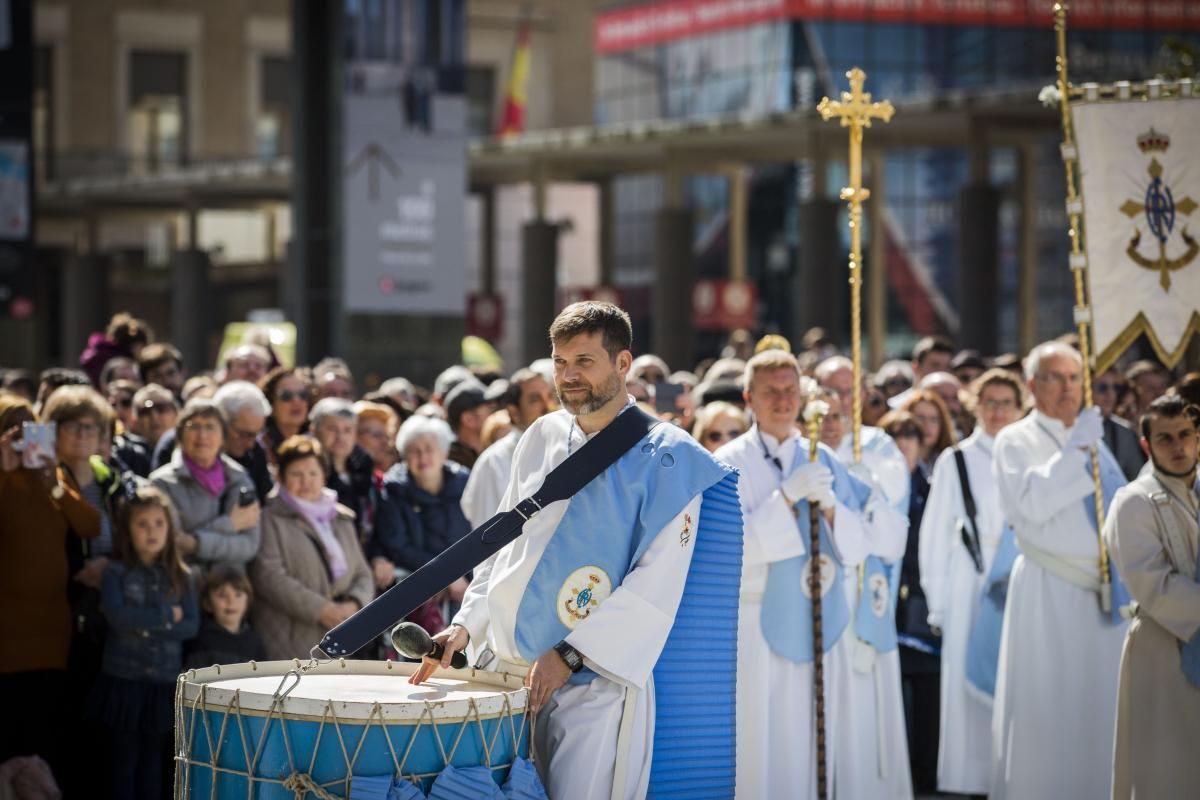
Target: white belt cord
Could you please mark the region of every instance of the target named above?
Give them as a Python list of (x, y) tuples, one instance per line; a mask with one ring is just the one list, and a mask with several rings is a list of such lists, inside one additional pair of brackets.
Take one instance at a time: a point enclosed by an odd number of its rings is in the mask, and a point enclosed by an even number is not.
[(1094, 567), (1097, 563), (1095, 559), (1090, 557), (1072, 557), (1052, 553), (1022, 540), (1019, 547), (1023, 555), (1044, 569), (1065, 581), (1085, 590), (1100, 593), (1101, 585), (1098, 576), (1090, 571), (1088, 567)]
[(621, 720), (616, 747), (616, 754), (611, 795), (612, 800), (621, 800), (625, 797), (630, 750), (632, 742), (632, 733), (638, 689), (626, 687)]

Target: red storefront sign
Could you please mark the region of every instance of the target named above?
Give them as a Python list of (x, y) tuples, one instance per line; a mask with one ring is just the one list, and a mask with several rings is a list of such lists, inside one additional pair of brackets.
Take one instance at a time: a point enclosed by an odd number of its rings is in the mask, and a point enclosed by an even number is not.
[(473, 293), (468, 296), (466, 320), (466, 331), (467, 335), (477, 336), (490, 342), (495, 342), (501, 338), (503, 331), (504, 308), (503, 299), (498, 295), (486, 295), (479, 293)]
[(737, 282), (721, 279), (701, 279), (694, 284), (692, 295), (693, 326), (698, 330), (733, 330), (739, 328), (755, 328), (757, 324), (757, 311), (758, 301), (756, 284), (748, 282)]
[[(1051, 30), (1053, 5), (1047, 0), (667, 0), (617, 8), (597, 14), (594, 32), (595, 52), (601, 55), (698, 36), (718, 31), (783, 19), (879, 22), (1001, 27), (1042, 27)], [(1072, 29), (1114, 29), (1200, 31), (1200, 3), (1195, 0), (1071, 0), (1069, 22)]]

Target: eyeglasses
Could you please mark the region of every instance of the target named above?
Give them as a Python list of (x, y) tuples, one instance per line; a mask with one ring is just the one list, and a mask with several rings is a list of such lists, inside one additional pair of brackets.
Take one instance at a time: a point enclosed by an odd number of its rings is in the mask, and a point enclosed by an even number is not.
[(913, 417), (916, 421), (922, 425), (941, 425), (942, 421), (941, 417), (938, 415), (926, 415), (914, 414)]
[(1082, 375), (1078, 373), (1066, 374), (1058, 372), (1048, 371), (1037, 376), (1038, 379), (1046, 383), (1062, 386), (1075, 386), (1082, 384)]
[(115, 407), (123, 409), (132, 408), (133, 402), (131, 397), (123, 397), (112, 400), (112, 403)]
[(705, 441), (712, 443), (728, 440), (732, 440), (741, 435), (741, 431), (729, 431), (711, 430), (705, 433)]
[(261, 432), (261, 429), (252, 431), (242, 430), (231, 425), (229, 429), (231, 435), (241, 440), (246, 441), (257, 439)]
[(986, 410), (1007, 410), (1016, 408), (1016, 403), (1009, 398), (1004, 400), (982, 400), (979, 405)]
[(1093, 391), (1096, 393), (1103, 393), (1118, 392), (1123, 388), (1119, 383), (1104, 381), (1102, 382), (1098, 382), (1093, 385)]
[(197, 435), (208, 434), (218, 434), (222, 432), (222, 428), (220, 424), (213, 422), (204, 422), (192, 420), (184, 425), (184, 431)]
[(913, 429), (904, 429), (893, 434), (894, 438), (909, 438), (919, 441), (923, 440), (923, 435), (920, 431)]
[(307, 396), (305, 392), (288, 390), (283, 390), (276, 395), (276, 399), (285, 403), (295, 400), (307, 400)]
[(146, 400), (138, 410), (138, 415), (143, 416), (151, 414), (165, 414), (176, 411), (176, 407), (173, 403), (163, 402), (157, 402), (150, 400)]
[(82, 437), (88, 437), (100, 434), (100, 425), (90, 422), (70, 421), (60, 424), (58, 429), (73, 436)]

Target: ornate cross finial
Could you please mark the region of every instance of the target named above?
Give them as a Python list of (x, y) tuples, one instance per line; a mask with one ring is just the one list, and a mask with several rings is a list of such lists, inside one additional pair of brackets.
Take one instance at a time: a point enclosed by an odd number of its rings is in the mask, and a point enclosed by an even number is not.
[(855, 67), (846, 74), (852, 90), (841, 92), (841, 101), (833, 101), (825, 97), (816, 108), (826, 122), (834, 116), (840, 117), (842, 127), (853, 126), (871, 127), (871, 119), (878, 118), (888, 123), (895, 112), (892, 104), (888, 101), (873, 102), (871, 93), (863, 92), (866, 75), (860, 68)]

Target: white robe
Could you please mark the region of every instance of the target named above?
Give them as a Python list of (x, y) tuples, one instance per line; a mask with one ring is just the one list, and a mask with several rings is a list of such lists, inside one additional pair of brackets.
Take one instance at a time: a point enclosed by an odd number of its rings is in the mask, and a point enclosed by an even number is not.
[[(1127, 625), (1110, 623), (1101, 618), (1097, 594), (1064, 580), (1023, 555), (1015, 563), (1008, 590), (993, 715), (993, 754), (991, 792), (992, 799), (1103, 798), (1110, 796), (1119, 663)], [(1004, 429), (996, 438), (993, 458), (1002, 512), (1014, 528), (1019, 545), (1025, 550), (1031, 545), (1060, 556), (1078, 559), (1094, 578), (1098, 573), (1098, 538), (1082, 503), (1095, 491), (1085, 451), (1063, 448), (1070, 430), (1060, 422), (1036, 411)]]
[[(770, 564), (808, 553), (808, 519), (799, 522), (779, 490), (783, 475), (791, 472), (795, 458), (807, 459), (807, 442), (796, 433), (782, 443), (753, 427), (749, 432), (722, 447), (714, 456), (739, 470), (739, 496), (743, 512), (744, 544), (738, 638), (737, 711), (737, 770), (736, 797), (746, 800), (817, 797), (813, 697), (813, 665), (799, 664), (771, 651), (762, 630), (762, 602)], [(838, 754), (833, 746), (838, 718), (829, 700), (838, 694), (850, 668), (840, 641), (824, 657), (828, 774), (832, 777)], [(832, 539), (840, 557), (858, 562), (869, 552), (869, 535), (861, 515), (840, 504), (835, 507)], [(781, 461), (783, 473), (766, 456), (767, 451)]]
[(496, 514), (510, 480), (514, 453), (522, 432), (515, 428), (482, 452), (471, 470), (461, 500), (461, 508), (472, 527), (478, 527)]
[[(654, 725), (653, 669), (675, 619), (690, 563), (693, 548), (679, 544), (686, 514), (698, 525), (701, 495), (697, 495), (666, 525), (621, 584), (565, 638), (585, 659), (585, 664), (600, 675), (590, 683), (560, 687), (536, 721), (535, 751), (549, 797), (606, 800), (611, 797), (618, 741), (626, 690), (635, 692), (626, 784), (619, 797), (644, 798), (649, 778)], [(523, 534), (496, 554), (488, 568), (474, 579), (453, 622), (465, 626), (473, 641), (486, 637), (488, 646), (503, 663), (527, 666), (516, 644), (515, 631), (518, 610), (529, 580), (568, 507), (568, 500), (550, 504), (525, 524)], [(523, 435), (514, 453), (512, 479), (499, 508), (506, 511), (537, 490), (547, 474), (587, 441), (566, 410), (539, 418)]]
[(975, 518), (983, 557), (983, 572), (979, 574), (961, 539), (959, 524), (967, 519), (961, 483), (953, 451), (945, 450), (935, 463), (919, 536), (920, 581), (928, 603), (930, 624), (942, 628), (940, 739), (938, 761), (938, 790), (964, 794), (987, 794), (991, 776), (991, 698), (969, 688), (966, 678), (967, 639), (979, 608), (980, 597), (1004, 528), (997, 484), (992, 473), (993, 438), (978, 428), (961, 445), (976, 512)]
[[(876, 655), (869, 671), (852, 670), (838, 702), (842, 711), (854, 724), (842, 726), (839, 735), (846, 737), (840, 746), (855, 754), (854, 761), (839, 762), (838, 797), (854, 800), (878, 798), (912, 798), (912, 790), (898, 648)], [(873, 526), (875, 532), (869, 554), (894, 563), (902, 558), (907, 544), (908, 506), (910, 479), (905, 460), (894, 440), (881, 429), (864, 425), (860, 430), (863, 467), (870, 473), (870, 480), (882, 490), (892, 513), (877, 513)], [(860, 560), (845, 564), (844, 586), (852, 614), (858, 606), (858, 567)], [(853, 464), (852, 434), (847, 432), (837, 452), (840, 460), (850, 469)], [(868, 646), (858, 641), (851, 632), (841, 643), (851, 660), (854, 651)]]

